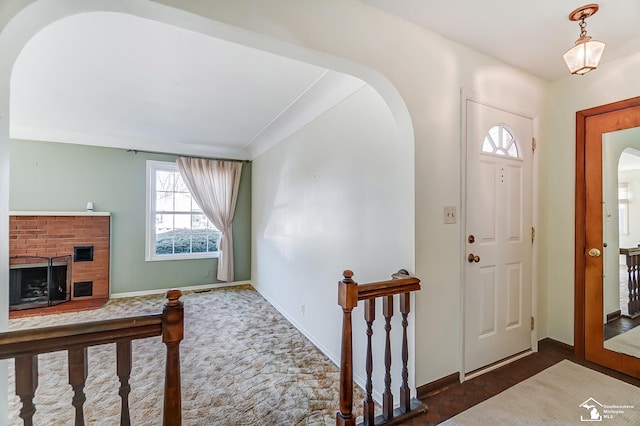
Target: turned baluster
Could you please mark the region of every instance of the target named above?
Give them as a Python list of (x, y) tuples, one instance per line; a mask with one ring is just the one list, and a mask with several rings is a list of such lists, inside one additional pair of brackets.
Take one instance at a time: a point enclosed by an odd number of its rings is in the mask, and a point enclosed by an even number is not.
[(634, 274), (633, 257), (629, 254), (626, 255), (627, 268), (628, 278), (627, 282), (628, 290), (628, 313), (631, 315), (633, 311), (633, 306), (632, 299), (634, 283), (633, 284)]
[(84, 389), (88, 374), (87, 347), (68, 349), (68, 360), (69, 382), (72, 387), (74, 394), (72, 400), (72, 404), (75, 408), (75, 426), (84, 426), (84, 420), (83, 405), (86, 400)]
[(640, 272), (640, 255), (635, 255), (631, 256), (631, 265), (629, 268), (629, 280), (628, 285), (629, 289), (629, 293), (628, 312), (630, 316), (636, 313), (640, 310), (640, 278), (639, 280)]
[(633, 304), (634, 296), (634, 289), (636, 285), (636, 260), (637, 256), (631, 256), (630, 261), (628, 267), (629, 274), (628, 285), (628, 313), (632, 316), (634, 309), (634, 302)]
[(364, 314), (367, 327), (367, 341), (366, 364), (366, 394), (365, 399), (363, 402), (363, 410), (364, 424), (371, 426), (375, 425), (375, 417), (374, 412), (375, 404), (372, 395), (373, 386), (372, 381), (373, 360), (372, 355), (372, 337), (373, 331), (372, 326), (375, 319), (375, 299), (366, 299), (364, 305)]
[(119, 394), (121, 398), (121, 415), (120, 426), (129, 426), (130, 424), (129, 399), (128, 399), (131, 388), (129, 381), (132, 368), (132, 347), (131, 340), (126, 340), (116, 342), (117, 360), (117, 372), (121, 385), (119, 389)]
[(391, 341), (390, 337), (391, 325), (391, 321), (393, 314), (393, 296), (387, 296), (382, 298), (383, 310), (383, 315), (385, 319), (386, 342), (385, 347), (385, 376), (384, 380), (385, 384), (385, 389), (382, 396), (383, 403), (382, 414), (384, 419), (388, 420), (393, 418), (393, 396), (391, 390)]
[(410, 389), (408, 385), (408, 338), (407, 334), (408, 320), (408, 315), (410, 311), (410, 293), (400, 294), (400, 311), (402, 315), (403, 338), (402, 343), (402, 384), (400, 388), (400, 409), (404, 412), (409, 412), (411, 408)]
[(166, 293), (167, 302), (164, 307), (162, 315), (162, 339), (167, 348), (166, 356), (165, 375), (165, 388), (164, 401), (163, 426), (181, 426), (181, 392), (179, 347), (184, 335), (184, 315), (183, 304), (179, 299), (182, 295), (181, 290), (173, 289)]
[(37, 355), (27, 355), (21, 356), (15, 358), (16, 383), (16, 393), (20, 398), (22, 405), (20, 412), (20, 416), (23, 420), (25, 426), (33, 426), (33, 416), (36, 411), (36, 407), (33, 403), (33, 399), (38, 385), (38, 359)]
[(351, 312), (358, 302), (358, 290), (357, 283), (352, 280), (353, 272), (349, 270), (344, 270), (343, 275), (344, 279), (339, 282), (338, 297), (338, 302), (343, 310), (343, 319), (341, 349), (340, 380), (340, 391), (339, 395), (340, 411), (336, 413), (336, 426), (355, 426), (356, 417), (352, 415), (353, 399), (353, 373), (352, 350), (352, 327)]
[(636, 256), (636, 261), (634, 278), (633, 287), (633, 314), (637, 313), (640, 309), (640, 256)]

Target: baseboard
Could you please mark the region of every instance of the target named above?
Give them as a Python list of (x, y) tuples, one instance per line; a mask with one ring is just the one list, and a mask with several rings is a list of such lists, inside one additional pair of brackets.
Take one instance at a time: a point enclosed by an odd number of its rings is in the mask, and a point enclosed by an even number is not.
[(573, 346), (553, 339), (547, 337), (542, 339), (538, 343), (538, 347), (539, 351), (548, 348), (553, 348), (572, 353), (575, 351)]
[(437, 393), (441, 391), (454, 384), (460, 383), (459, 377), (461, 376), (457, 372), (449, 375), (426, 384), (416, 388), (417, 394), (417, 398), (421, 400), (427, 396)]
[(621, 310), (618, 310), (607, 314), (606, 318), (606, 322), (608, 323), (612, 321), (621, 317)]
[[(267, 295), (261, 292), (259, 288), (256, 288), (259, 294), (266, 300), (299, 331), (321, 352), (328, 357), (330, 361), (334, 363), (340, 369), (340, 357), (331, 351), (314, 338), (296, 319), (289, 315), (287, 311)], [(364, 390), (366, 385), (366, 380), (354, 371), (353, 374), (353, 380), (360, 388)], [(373, 397), (376, 402), (382, 402), (382, 396), (378, 391), (374, 390), (372, 394)]]
[(270, 297), (266, 294), (262, 292), (259, 288), (256, 288), (259, 294), (266, 300), (289, 322), (309, 340), (337, 366), (339, 367), (340, 363), (340, 358), (326, 347), (319, 342), (293, 317), (284, 309)]
[[(174, 287), (183, 292), (188, 291), (192, 291), (213, 289), (227, 287), (237, 286), (242, 285), (251, 284), (250, 281), (237, 281), (228, 283), (225, 282), (221, 283), (198, 285), (194, 286)], [(111, 299), (135, 297), (151, 295), (164, 294), (170, 289), (158, 289), (141, 291), (117, 293), (112, 293), (110, 296)]]

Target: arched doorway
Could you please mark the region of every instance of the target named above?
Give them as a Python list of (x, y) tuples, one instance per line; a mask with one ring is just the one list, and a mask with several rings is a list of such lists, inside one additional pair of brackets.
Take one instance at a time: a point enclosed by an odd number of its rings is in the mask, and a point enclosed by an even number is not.
[[(236, 29), (227, 25), (154, 2), (139, 0), (126, 0), (118, 3), (102, 0), (92, 0), (80, 2), (68, 0), (51, 1), (47, 0), (25, 0), (13, 6), (13, 17), (5, 23), (0, 34), (0, 219), (7, 217), (9, 208), (9, 153), (10, 125), (9, 121), (10, 109), (9, 103), (11, 74), (14, 62), (25, 44), (41, 29), (62, 18), (79, 13), (105, 11), (127, 13), (172, 25), (180, 26), (195, 31), (260, 48), (269, 49), (271, 52), (313, 63), (354, 75), (366, 81), (381, 94), (387, 103), (396, 121), (399, 138), (407, 146), (413, 147), (413, 131), (410, 118), (406, 107), (398, 92), (385, 77), (373, 70), (342, 60), (274, 40), (267, 40), (258, 34), (251, 34), (244, 30)], [(0, 276), (8, 274), (8, 252), (6, 244), (0, 244)], [(5, 329), (7, 321), (7, 297), (0, 297), (0, 330)], [(0, 241), (8, 241), (8, 230), (5, 219), (0, 226)], [(4, 369), (0, 367), (0, 388), (7, 389), (3, 385)], [(0, 293), (6, 294), (9, 290), (5, 287), (0, 287)], [(5, 402), (0, 402), (0, 412), (6, 412), (3, 408)], [(413, 167), (412, 163), (408, 162), (407, 167)], [(0, 400), (6, 401), (6, 394)], [(4, 284), (8, 280), (0, 280)]]

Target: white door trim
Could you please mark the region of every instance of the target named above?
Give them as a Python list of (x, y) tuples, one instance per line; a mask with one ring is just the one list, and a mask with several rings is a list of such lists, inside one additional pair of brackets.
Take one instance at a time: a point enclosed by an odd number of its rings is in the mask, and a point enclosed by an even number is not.
[[(466, 203), (467, 171), (467, 101), (473, 101), (487, 106), (531, 119), (533, 123), (533, 136), (539, 148), (539, 117), (532, 111), (524, 110), (508, 101), (497, 100), (468, 88), (461, 87), (460, 104), (461, 112), (460, 129), (461, 148), (460, 155), (460, 168), (461, 174), (460, 179), (460, 236), (459, 245), (460, 249), (459, 264), (460, 275), (459, 286), (460, 298), (459, 337), (459, 382), (465, 382), (464, 352), (465, 348), (464, 340), (465, 336), (465, 294), (464, 287), (466, 280), (466, 266), (465, 262), (466, 244)], [(532, 301), (532, 314), (535, 319), (535, 326), (531, 333), (531, 351), (538, 352), (538, 329), (540, 325), (540, 320), (538, 314), (538, 301), (537, 297), (538, 291), (538, 236), (533, 241), (532, 252), (531, 277)], [(539, 184), (538, 186), (539, 167), (537, 159), (538, 155), (532, 155), (532, 223), (535, 229), (538, 230)]]

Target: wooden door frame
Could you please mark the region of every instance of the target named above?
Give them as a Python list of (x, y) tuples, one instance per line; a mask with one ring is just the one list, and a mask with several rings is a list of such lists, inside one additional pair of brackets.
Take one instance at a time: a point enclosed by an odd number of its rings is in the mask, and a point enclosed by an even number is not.
[[(602, 134), (613, 131), (626, 129), (640, 125), (640, 112), (637, 118), (632, 120), (622, 116), (634, 107), (640, 111), (640, 97), (636, 97), (576, 112), (576, 178), (575, 211), (574, 315), (574, 350), (576, 355), (582, 358), (586, 357), (586, 343), (589, 324), (595, 325), (593, 320), (589, 323), (586, 308), (587, 297), (591, 298), (595, 304), (602, 306), (603, 298), (603, 292), (587, 288), (586, 276), (587, 262), (586, 251), (588, 250), (587, 243), (593, 244), (593, 241), (587, 241), (586, 231), (588, 227), (599, 225), (587, 223), (586, 213), (587, 195), (587, 170), (602, 170), (601, 157), (590, 158), (590, 164), (587, 164), (587, 150), (602, 150)], [(598, 354), (596, 362), (615, 363), (614, 369), (636, 375), (637, 368), (631, 365), (625, 360), (626, 356), (602, 348), (602, 354)], [(596, 338), (602, 338), (602, 326), (595, 329)], [(600, 236), (599, 244), (602, 245), (602, 236)]]

